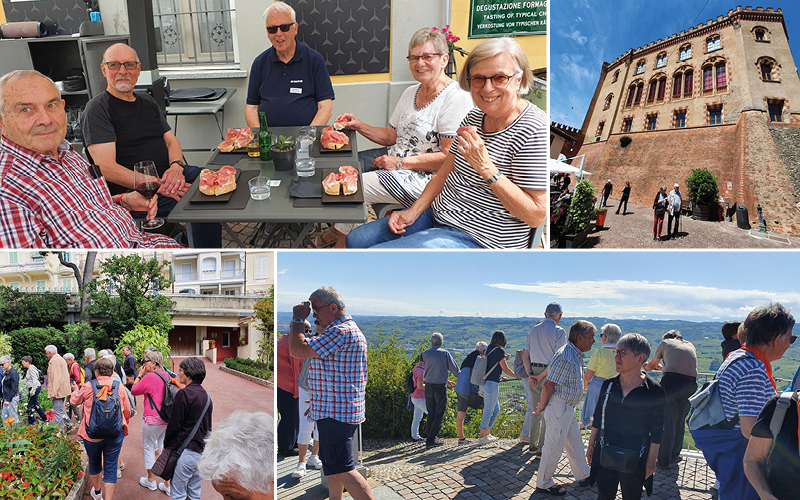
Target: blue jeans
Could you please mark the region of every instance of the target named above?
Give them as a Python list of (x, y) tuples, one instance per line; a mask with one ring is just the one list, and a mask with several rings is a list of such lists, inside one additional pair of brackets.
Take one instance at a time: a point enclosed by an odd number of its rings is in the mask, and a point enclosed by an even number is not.
[(358, 227), (351, 231), (347, 236), (346, 243), (347, 248), (394, 248), (398, 249), (415, 248), (454, 249), (469, 249), (482, 248), (472, 237), (455, 228), (438, 224), (434, 218), (430, 208), (421, 214), (413, 224), (405, 228), (405, 233), (401, 235), (393, 233), (388, 226), (389, 216)]
[(419, 426), (422, 420), (423, 414), (427, 413), (426, 401), (425, 398), (411, 398), (411, 401), (414, 406), (414, 410), (413, 419), (411, 426), (411, 433), (412, 439), (420, 439), (419, 432)]
[(117, 483), (117, 470), (118, 460), (124, 437), (124, 433), (122, 431), (116, 439), (105, 439), (98, 442), (92, 442), (84, 438), (84, 445), (89, 461), (89, 475), (95, 475), (103, 472), (103, 482), (108, 483)]
[(171, 500), (182, 500), (186, 499), (195, 500), (200, 500), (201, 496), (201, 490), (202, 476), (197, 466), (202, 455), (187, 448), (183, 452), (177, 462), (174, 475), (170, 484)]
[[(194, 248), (221, 248), (222, 244), (222, 232), (221, 225), (217, 223), (193, 223), (192, 228), (194, 244)], [(176, 199), (165, 196), (159, 195), (157, 202), (158, 208), (157, 217), (166, 218), (177, 203)], [(184, 175), (186, 182), (191, 183), (195, 181), (201, 171), (199, 167), (187, 164), (184, 168)], [(131, 215), (138, 218), (144, 218), (146, 214), (143, 212), (132, 212)]]
[(14, 419), (14, 424), (17, 424), (19, 420), (18, 412), (17, 407), (18, 409), (19, 396), (15, 396), (7, 405), (3, 401), (2, 414), (1, 420), (4, 421), (8, 418), (13, 417)]
[(480, 426), (480, 430), (486, 430), (491, 429), (500, 411), (499, 398), (499, 382), (487, 380), (484, 383), (482, 391), (484, 396), (484, 406)]

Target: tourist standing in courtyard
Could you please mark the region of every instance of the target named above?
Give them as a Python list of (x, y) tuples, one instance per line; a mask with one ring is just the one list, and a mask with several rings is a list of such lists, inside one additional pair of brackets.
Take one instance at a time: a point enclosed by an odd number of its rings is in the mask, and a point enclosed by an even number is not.
[(45, 349), (46, 354), (49, 359), (47, 375), (48, 398), (51, 398), (53, 405), (54, 421), (62, 431), (65, 427), (64, 416), (64, 408), (65, 398), (70, 396), (70, 378), (66, 362), (57, 352), (57, 348), (53, 345), (47, 345)]
[(607, 201), (613, 190), (613, 185), (611, 179), (608, 179), (603, 188), (603, 192), (602, 203), (601, 207), (606, 209), (607, 205)]
[(627, 211), (627, 206), (630, 194), (631, 188), (630, 181), (626, 181), (625, 186), (623, 189), (621, 198), (617, 209), (615, 214), (619, 214), (620, 208), (624, 206), (623, 211), (623, 215), (626, 215)]
[(11, 356), (0, 356), (0, 364), (3, 370), (2, 381), (2, 398), (3, 402), (2, 411), (2, 423), (8, 418), (13, 418), (14, 425), (19, 421), (18, 413), (19, 391), (19, 374), (11, 365)]
[(492, 334), (490, 343), (486, 351), (486, 375), (483, 386), (484, 402), (484, 410), (482, 414), (478, 444), (487, 444), (499, 439), (491, 434), (491, 429), (500, 411), (499, 396), (499, 385), (503, 372), (516, 379), (516, 375), (507, 365), (507, 356), (504, 350), (507, 340), (505, 333), (499, 329)]
[(37, 414), (43, 422), (47, 422), (47, 417), (44, 411), (39, 404), (39, 394), (42, 388), (39, 378), (41, 372), (37, 367), (32, 364), (32, 357), (27, 355), (22, 357), (22, 366), (26, 369), (25, 384), (29, 394), (27, 406), (28, 424), (33, 426)]
[[(681, 211), (682, 195), (679, 189), (679, 184), (675, 183), (673, 191), (668, 194), (668, 237), (672, 238), (677, 237)], [(674, 230), (672, 229), (673, 219), (675, 223)]]
[(557, 351), (548, 368), (548, 374), (543, 386), (541, 399), (534, 412), (537, 416), (543, 412), (547, 425), (547, 432), (541, 459), (537, 474), (536, 492), (556, 496), (566, 495), (566, 490), (554, 482), (553, 476), (562, 455), (565, 450), (572, 474), (578, 481), (579, 486), (589, 486), (590, 469), (588, 465), (578, 423), (576, 419), (575, 410), (583, 395), (583, 353), (588, 352), (594, 343), (595, 326), (587, 320), (578, 320), (570, 328), (568, 342)]
[(455, 386), (455, 384), (448, 380), (448, 371), (457, 378), (460, 371), (449, 352), (442, 348), (443, 340), (442, 333), (434, 332), (430, 338), (431, 348), (422, 353), (422, 360), (425, 366), (424, 378), (425, 382), (425, 397), (428, 416), (427, 425), (427, 431), (426, 448), (430, 448), (443, 445), (444, 441), (437, 436), (441, 428), (447, 404), (447, 396), (446, 392), (448, 384)]
[(654, 214), (653, 239), (655, 241), (661, 241), (661, 231), (662, 233), (664, 215), (666, 211), (667, 201), (666, 186), (661, 186), (655, 197), (653, 204)]
[[(294, 306), (289, 338), (289, 351), (292, 356), (298, 358), (312, 358), (308, 379), (311, 398), (309, 417), (317, 423), (320, 440), (320, 456), (325, 474), (328, 478), (330, 500), (341, 500), (344, 487), (355, 500), (373, 500), (372, 492), (367, 482), (355, 468), (352, 443), (354, 434), (359, 424), (365, 420), (365, 393), (367, 378), (367, 340), (351, 317), (346, 313), (344, 301), (339, 292), (328, 286), (324, 286), (311, 293), (309, 300)], [(321, 335), (307, 337), (304, 333), (306, 319), (312, 311), (315, 318), (325, 329)]]
[[(752, 429), (758, 416), (768, 400), (777, 394), (777, 386), (772, 374), (771, 362), (781, 358), (795, 338), (792, 334), (795, 321), (790, 312), (777, 302), (766, 307), (758, 307), (749, 313), (742, 326), (745, 339), (743, 347), (730, 354), (722, 364), (716, 374), (719, 384), (719, 393), (729, 428), (696, 430), (690, 431), (696, 445), (703, 453), (710, 468), (714, 471), (719, 482), (719, 500), (757, 500), (759, 495), (747, 479), (743, 467), (743, 460)], [(736, 416), (740, 421), (734, 425)]]
[[(557, 324), (561, 319), (563, 311), (559, 303), (554, 302), (547, 305), (544, 313), (545, 319), (540, 323), (534, 326), (528, 334), (523, 352), (523, 363), (528, 374), (528, 386), (523, 385), (527, 398), (527, 413), (531, 414), (529, 421), (529, 451), (540, 454), (544, 446), (546, 425), (543, 415), (533, 413), (542, 398), (542, 386), (541, 382), (547, 375), (549, 365), (557, 350), (566, 344), (567, 340), (565, 330)], [(527, 435), (523, 424), (521, 440)]]

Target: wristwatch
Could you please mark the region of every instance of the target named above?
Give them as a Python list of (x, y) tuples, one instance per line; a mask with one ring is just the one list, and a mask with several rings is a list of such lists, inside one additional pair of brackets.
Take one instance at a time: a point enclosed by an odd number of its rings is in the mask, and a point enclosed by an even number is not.
[(292, 321), (296, 323), (298, 323), (302, 324), (306, 321), (304, 319), (299, 317), (294, 317)]
[(170, 163), (170, 168), (173, 164), (177, 164), (182, 168), (184, 168), (186, 166), (182, 160), (175, 160), (171, 162)]
[(490, 185), (497, 181), (502, 175), (503, 175), (501, 171), (499, 171), (487, 180), (487, 184)]
[(398, 158), (398, 160), (396, 166), (397, 170), (402, 170), (402, 158)]

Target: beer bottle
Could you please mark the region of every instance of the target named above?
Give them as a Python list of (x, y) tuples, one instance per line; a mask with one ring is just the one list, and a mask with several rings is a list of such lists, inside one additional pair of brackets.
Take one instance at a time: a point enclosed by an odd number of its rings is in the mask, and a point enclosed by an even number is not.
[(269, 131), (265, 112), (261, 111), (259, 114), (259, 119), (260, 125), (258, 136), (260, 159), (263, 161), (267, 161), (271, 160), (271, 135)]

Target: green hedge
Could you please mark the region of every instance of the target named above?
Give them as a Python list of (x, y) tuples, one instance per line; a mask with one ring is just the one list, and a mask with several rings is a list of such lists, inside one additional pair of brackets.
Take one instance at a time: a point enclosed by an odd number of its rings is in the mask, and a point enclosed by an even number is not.
[(266, 380), (270, 380), (272, 377), (272, 371), (267, 363), (246, 358), (240, 358), (226, 358), (224, 361), (226, 367)]

